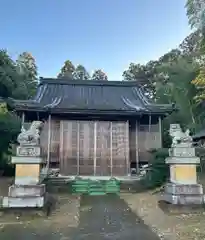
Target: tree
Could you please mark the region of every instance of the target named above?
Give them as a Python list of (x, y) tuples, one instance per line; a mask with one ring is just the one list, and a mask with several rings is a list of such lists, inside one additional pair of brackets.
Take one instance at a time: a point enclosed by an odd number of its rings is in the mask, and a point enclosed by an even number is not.
[(200, 51), (201, 49), (200, 69), (199, 74), (194, 78), (192, 82), (198, 90), (198, 92), (195, 97), (195, 100), (199, 103), (200, 103), (204, 102), (205, 98), (205, 68), (204, 63), (205, 65), (204, 59), (205, 41), (205, 1), (203, 0), (187, 0), (186, 9), (187, 7), (187, 15), (189, 20), (189, 24), (193, 27), (197, 29), (197, 33), (199, 36), (199, 41), (196, 40), (198, 39), (194, 39), (198, 42), (199, 46)]
[(8, 55), (6, 50), (0, 50), (0, 97), (6, 98), (12, 96), (12, 93), (16, 86), (17, 86), (17, 82), (18, 74), (16, 70), (16, 66), (14, 61)]
[(165, 54), (156, 61), (150, 61), (144, 65), (131, 63), (128, 69), (123, 74), (124, 80), (132, 81), (136, 81), (136, 84), (144, 89), (147, 96), (151, 98), (157, 103), (161, 104), (168, 103), (166, 104), (176, 103), (180, 110), (176, 113), (174, 113), (166, 118), (165, 122), (165, 127), (168, 128), (170, 123), (177, 122), (184, 125), (194, 128), (198, 125), (201, 120), (200, 116), (200, 112), (201, 108), (196, 103), (194, 100), (194, 97), (197, 92), (195, 86), (191, 83), (192, 79), (196, 77), (199, 70), (200, 63), (195, 59), (196, 53), (196, 48), (192, 45), (196, 44), (191, 40), (193, 36), (185, 39), (179, 47), (179, 48), (171, 50), (171, 51)]
[(199, 107), (194, 100), (194, 97), (196, 93), (196, 89), (191, 82), (193, 78), (197, 75), (199, 67), (197, 63), (193, 63), (189, 57), (185, 56), (180, 56), (178, 59), (171, 63), (166, 63), (161, 65), (158, 69), (158, 71), (166, 72), (168, 77), (167, 78), (167, 82), (158, 82), (158, 87), (156, 90), (157, 102), (162, 103), (168, 103), (175, 102), (179, 108), (178, 112), (167, 118), (170, 124), (172, 122), (177, 121), (181, 124), (186, 126), (190, 128), (194, 128), (200, 121), (199, 117), (200, 111)]
[(19, 65), (10, 58), (10, 57), (5, 50), (0, 50), (0, 97), (6, 98), (10, 97), (19, 98), (26, 98), (29, 96), (29, 92), (32, 90), (31, 86), (28, 87), (27, 84), (29, 80), (26, 75), (25, 75), (19, 71)]
[(75, 67), (70, 60), (66, 60), (68, 61), (65, 61), (64, 65), (61, 69), (60, 73), (58, 74), (58, 78), (72, 78), (73, 72), (75, 71)]
[(199, 72), (199, 73), (196, 77), (196, 78), (192, 80), (192, 82), (198, 90), (198, 91), (194, 99), (195, 99), (197, 103), (203, 103), (205, 99), (205, 69), (202, 67)]
[(33, 81), (37, 80), (37, 74), (38, 76), (37, 70), (37, 66), (35, 60), (35, 59), (31, 54), (27, 52), (23, 52), (23, 53), (19, 55), (17, 61), (17, 65), (19, 69), (19, 73), (26, 75), (28, 77), (28, 81)]
[(192, 28), (201, 29), (204, 33), (205, 23), (205, 1), (203, 0), (187, 0), (186, 6), (188, 19), (189, 19), (189, 24), (190, 24)]
[(14, 114), (7, 111), (8, 112), (1, 112), (0, 110), (0, 135), (3, 136), (0, 140), (0, 170), (4, 170), (4, 169), (8, 163), (8, 155), (10, 154), (9, 150), (10, 146), (10, 144), (16, 142), (16, 140), (17, 136), (20, 131), (20, 119)]
[(200, 45), (202, 38), (199, 30), (196, 30), (186, 37), (179, 46), (179, 50), (180, 49), (182, 54), (184, 55), (191, 56), (196, 59), (197, 58), (201, 58), (202, 53), (201, 49), (201, 45)]
[(90, 78), (89, 74), (85, 68), (84, 66), (80, 65), (78, 65), (73, 73), (73, 78), (76, 80), (89, 80)]
[(97, 70), (96, 69), (92, 75), (91, 80), (103, 81), (107, 81), (108, 79), (108, 78), (105, 72), (104, 72), (100, 69)]
[(181, 52), (177, 49), (174, 49), (168, 53), (164, 55), (157, 61), (150, 61), (146, 64), (144, 65), (132, 63), (130, 64), (128, 70), (123, 71), (123, 76), (124, 80), (129, 81), (136, 81), (137, 85), (143, 88), (144, 91), (147, 97), (154, 100), (156, 99), (156, 86), (159, 82), (162, 83), (167, 83), (167, 74), (165, 71), (159, 70), (159, 67), (161, 67), (161, 65), (166, 63), (170, 63), (174, 61), (180, 56)]
[(123, 72), (123, 77), (125, 81), (136, 81), (136, 84), (143, 88), (144, 91), (149, 98), (153, 98), (153, 97), (155, 94), (155, 82), (156, 64), (159, 64), (155, 61), (150, 61), (145, 65), (130, 63), (129, 68)]
[(23, 53), (19, 55), (17, 61), (16, 60), (17, 65), (17, 69), (19, 76), (19, 83), (18, 88), (15, 89), (14, 96), (16, 97), (21, 96), (19, 97), (23, 99), (25, 98), (29, 98), (33, 96), (35, 94), (37, 85), (37, 75), (38, 77), (37, 66), (34, 58), (30, 53), (26, 52), (23, 52)]
[(180, 50), (181, 49), (172, 49), (172, 50), (165, 54), (161, 57), (160, 57), (158, 61), (160, 64), (165, 63), (171, 63), (177, 61), (178, 59), (182, 54)]
[(15, 139), (17, 135), (20, 130), (20, 127), (18, 119), (15, 114), (10, 114), (12, 113), (8, 112), (4, 98), (12, 97), (14, 96), (13, 94), (16, 88), (18, 88), (20, 82), (20, 78), (17, 69), (16, 63), (13, 61), (5, 50), (0, 50), (0, 105), (0, 135), (4, 137), (0, 139), (0, 168), (5, 167), (5, 165), (8, 159), (7, 154), (8, 156), (8, 150), (11, 142)]

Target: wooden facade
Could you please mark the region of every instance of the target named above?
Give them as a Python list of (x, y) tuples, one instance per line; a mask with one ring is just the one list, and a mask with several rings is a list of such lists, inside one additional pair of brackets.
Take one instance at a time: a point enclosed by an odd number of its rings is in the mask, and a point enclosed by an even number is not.
[(139, 121), (126, 121), (87, 121), (83, 120), (79, 121), (75, 120), (57, 120), (51, 119), (50, 126), (50, 139), (48, 136), (49, 130), (49, 122), (45, 121), (43, 130), (41, 134), (41, 144), (44, 158), (49, 160), (50, 167), (59, 168), (62, 175), (84, 175), (107, 176), (113, 175), (122, 176), (126, 175), (130, 173), (130, 167), (132, 162), (136, 162), (136, 166), (137, 164), (150, 161), (149, 150), (152, 149), (161, 147), (160, 121), (155, 120), (155, 124), (148, 125)]
[(13, 105), (16, 111), (25, 117), (25, 121), (41, 120), (45, 122), (41, 135), (42, 156), (47, 162), (47, 166), (53, 168), (60, 168), (60, 175), (101, 176), (125, 176), (129, 174), (132, 167), (136, 168), (140, 163), (149, 161), (149, 150), (162, 147), (161, 132), (161, 119), (173, 110), (172, 106), (160, 105), (149, 102), (143, 94), (140, 87), (136, 86), (135, 82), (84, 81), (51, 79), (43, 79), (39, 85), (36, 95), (33, 100), (25, 101), (13, 100)]

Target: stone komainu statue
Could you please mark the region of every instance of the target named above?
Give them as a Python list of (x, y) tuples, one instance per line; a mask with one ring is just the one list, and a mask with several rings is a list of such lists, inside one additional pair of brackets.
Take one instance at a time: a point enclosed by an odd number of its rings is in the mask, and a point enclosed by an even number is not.
[(182, 130), (179, 124), (171, 124), (170, 127), (170, 135), (172, 138), (172, 147), (181, 146), (191, 146), (192, 144), (192, 137), (190, 135), (190, 131), (187, 129), (184, 133)]
[(18, 141), (20, 145), (26, 145), (35, 146), (39, 145), (40, 139), (40, 132), (43, 122), (39, 121), (33, 121), (28, 130), (27, 130), (22, 126), (21, 132), (18, 136), (17, 141)]

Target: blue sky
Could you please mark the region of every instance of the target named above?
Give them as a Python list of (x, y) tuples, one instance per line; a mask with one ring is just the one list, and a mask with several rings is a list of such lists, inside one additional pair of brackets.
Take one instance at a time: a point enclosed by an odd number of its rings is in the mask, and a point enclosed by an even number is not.
[(0, 48), (6, 48), (14, 59), (21, 52), (26, 51), (30, 52), (36, 59), (39, 71), (39, 75), (45, 77), (55, 77), (62, 66), (65, 60), (69, 59), (75, 64), (81, 64), (85, 66), (90, 73), (94, 69), (102, 68), (108, 75), (109, 80), (121, 80), (122, 73), (128, 66), (130, 62), (145, 63), (150, 60), (156, 59), (169, 50), (176, 47), (190, 32), (184, 7), (186, 0), (75, 0), (15, 0), (1, 0), (0, 28), (1, 26)]

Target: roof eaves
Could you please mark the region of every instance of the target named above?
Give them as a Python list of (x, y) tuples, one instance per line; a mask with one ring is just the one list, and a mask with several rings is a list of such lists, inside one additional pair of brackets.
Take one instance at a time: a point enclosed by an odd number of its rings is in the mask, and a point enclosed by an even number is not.
[(23, 106), (19, 106), (15, 107), (16, 112), (17, 111), (25, 111), (36, 112), (46, 112), (54, 114), (75, 114), (84, 115), (82, 114), (91, 115), (95, 114), (102, 115), (104, 114), (109, 115), (117, 115), (128, 116), (147, 115), (156, 115), (165, 116), (168, 114), (163, 111), (154, 112), (149, 112), (141, 110), (140, 111), (124, 110), (111, 110), (107, 109), (103, 110), (91, 109), (71, 109), (57, 108), (53, 108), (48, 106), (42, 107), (33, 106), (28, 108), (29, 107)]

